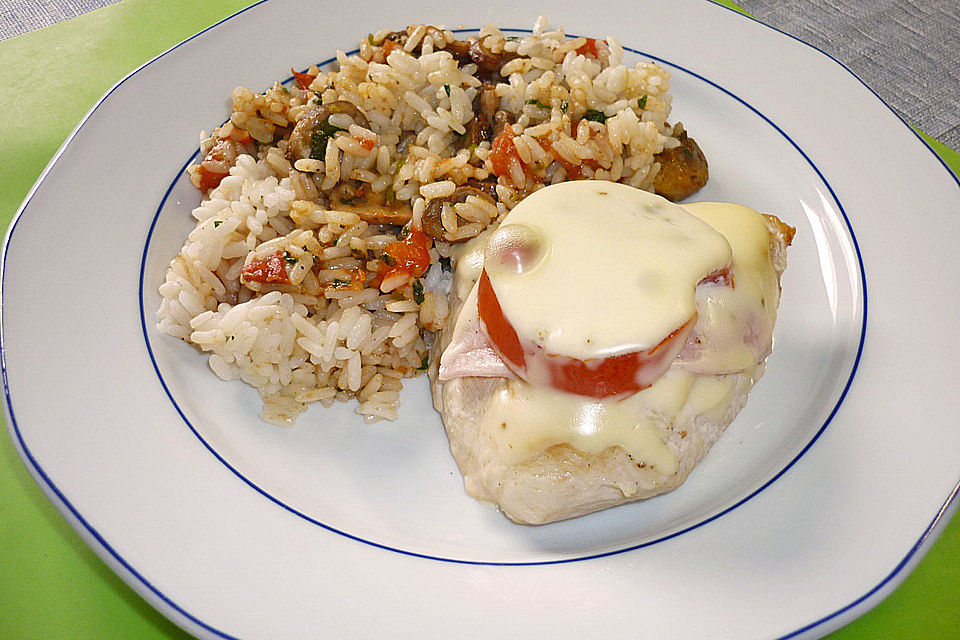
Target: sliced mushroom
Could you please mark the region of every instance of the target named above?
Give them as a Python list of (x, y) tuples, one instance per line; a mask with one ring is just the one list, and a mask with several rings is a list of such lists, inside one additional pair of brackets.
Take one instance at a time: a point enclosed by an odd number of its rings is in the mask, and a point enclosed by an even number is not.
[(494, 72), (499, 73), (504, 65), (508, 62), (518, 57), (516, 53), (505, 51), (498, 53), (494, 53), (484, 46), (480, 40), (475, 40), (470, 44), (469, 51), (469, 55), (473, 62), (477, 64), (478, 69), (489, 72)]
[(469, 148), (477, 145), (488, 137), (487, 129), (476, 114), (465, 127), (466, 131), (460, 141), (459, 148)]
[(401, 138), (397, 145), (396, 152), (398, 156), (403, 156), (407, 151), (410, 145), (416, 141), (416, 134), (412, 133), (408, 133)]
[(435, 239), (444, 239), (445, 230), (442, 221), (442, 210), (445, 203), (453, 204), (465, 202), (468, 197), (472, 195), (482, 198), (495, 204), (496, 199), (487, 192), (476, 187), (464, 185), (459, 187), (449, 196), (442, 198), (437, 198), (430, 201), (425, 210), (422, 219), (422, 228), (425, 234)]
[(386, 205), (365, 203), (354, 205), (336, 205), (337, 210), (355, 213), (363, 220), (371, 224), (381, 224), (402, 226), (408, 223), (412, 217), (412, 210), (408, 204), (400, 203), (393, 205)]
[[(406, 43), (409, 34), (405, 31), (395, 31), (389, 33), (384, 37), (383, 41), (390, 40), (396, 44), (402, 46)], [(380, 45), (384, 44), (381, 41)]]
[(687, 135), (681, 123), (677, 123), (673, 128), (673, 136), (680, 141), (680, 145), (655, 155), (654, 158), (661, 166), (653, 181), (655, 192), (671, 201), (679, 201), (695, 193), (706, 184), (708, 177), (708, 167), (706, 158), (694, 139)]
[(498, 202), (498, 196), (496, 191), (497, 181), (496, 176), (492, 176), (489, 178), (483, 181), (474, 178), (468, 179), (466, 185), (479, 190), (489, 195), (493, 202)]
[(365, 185), (352, 180), (348, 180), (337, 185), (330, 193), (330, 207), (337, 210), (355, 213), (363, 220), (371, 224), (405, 225), (412, 217), (412, 210), (408, 203), (394, 201), (389, 203), (385, 202), (382, 194), (376, 193), (368, 193)]
[(455, 40), (447, 42), (443, 49), (450, 52), (458, 62), (465, 62), (470, 60), (469, 50), (470, 48), (470, 40)]
[(446, 199), (434, 199), (427, 207), (421, 220), (422, 231), (428, 236), (435, 239), (443, 239), (445, 231), (442, 221), (442, 206)]
[(474, 99), (472, 106), (474, 116), (466, 126), (466, 132), (461, 141), (461, 148), (467, 148), (478, 145), (484, 141), (492, 140), (493, 122), (494, 116), (499, 100), (495, 92), (495, 85), (491, 83), (484, 83)]
[(311, 158), (313, 135), (318, 126), (328, 126), (329, 117), (334, 114), (345, 114), (351, 117), (357, 125), (369, 128), (369, 122), (361, 111), (353, 104), (347, 101), (340, 100), (323, 105), (309, 111), (298, 120), (289, 138), (286, 154), (288, 160), (293, 164), (297, 159)]
[(355, 204), (357, 200), (363, 197), (365, 189), (362, 183), (352, 180), (346, 180), (336, 185), (329, 193), (331, 204), (335, 206), (339, 209), (341, 204), (351, 205)]

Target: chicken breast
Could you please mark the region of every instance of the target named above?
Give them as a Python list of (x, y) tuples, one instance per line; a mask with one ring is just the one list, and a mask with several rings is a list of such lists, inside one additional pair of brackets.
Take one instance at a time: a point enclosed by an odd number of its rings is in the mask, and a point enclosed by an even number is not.
[[(664, 376), (687, 376), (694, 386), (700, 381), (712, 389), (710, 397), (718, 402), (704, 403), (702, 394), (690, 393), (678, 408), (665, 413), (656, 402), (643, 402), (641, 393), (632, 405), (646, 425), (652, 426), (675, 459), (676, 465), (656, 466), (636, 459), (619, 446), (612, 446), (596, 453), (585, 452), (565, 443), (555, 444), (520, 462), (504, 456), (484, 418), (497, 394), (524, 382), (515, 378), (463, 376), (441, 381), (438, 369), (441, 355), (453, 339), (454, 325), (450, 323), (434, 346), (429, 370), (435, 407), (441, 413), (452, 452), (463, 475), (466, 490), (472, 497), (497, 505), (507, 517), (520, 524), (542, 524), (587, 514), (598, 510), (668, 492), (680, 486), (742, 408), (752, 387), (765, 371), (763, 360), (748, 369), (718, 374), (690, 373), (678, 360)], [(769, 257), (779, 279), (786, 265), (786, 248), (792, 241), (794, 230), (773, 216), (764, 216), (770, 238)], [(469, 279), (458, 278), (455, 287), (473, 286)], [(451, 300), (467, 299), (463, 292), (454, 291)], [(456, 317), (461, 309), (454, 309), (450, 317)]]

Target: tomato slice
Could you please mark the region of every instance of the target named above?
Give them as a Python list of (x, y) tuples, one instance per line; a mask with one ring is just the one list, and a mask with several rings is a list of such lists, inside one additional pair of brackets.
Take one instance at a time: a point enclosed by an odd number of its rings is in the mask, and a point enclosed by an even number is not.
[(503, 130), (493, 141), (490, 153), (488, 157), (491, 163), (494, 174), (499, 177), (505, 177), (513, 184), (511, 167), (514, 162), (518, 163), (521, 169), (526, 176), (531, 170), (522, 160), (513, 142), (515, 136), (511, 127), (506, 125)]
[(487, 334), (496, 349), (511, 369), (517, 368), (524, 369), (526, 365), (523, 347), (515, 330), (506, 318), (499, 303), (485, 270), (482, 269), (478, 287), (478, 304), (479, 316)]
[(576, 53), (584, 55), (590, 55), (596, 58), (599, 56), (599, 51), (596, 39), (591, 38), (587, 38), (585, 44), (576, 49)]
[(216, 172), (209, 169), (202, 164), (198, 167), (199, 183), (199, 189), (203, 191), (208, 191), (217, 187), (223, 179), (229, 175), (228, 173)]
[(485, 270), (481, 274), (478, 286), (478, 307), (481, 324), (494, 348), (512, 371), (527, 382), (551, 387), (571, 393), (600, 399), (618, 396), (627, 396), (647, 388), (663, 375), (679, 354), (697, 320), (696, 314), (651, 349), (608, 357), (586, 360), (546, 352), (542, 347), (534, 344), (525, 344), (504, 314)]
[(297, 84), (300, 89), (305, 90), (309, 89), (309, 88), (316, 76), (305, 73), (298, 72), (291, 68), (291, 71)]
[(275, 253), (264, 259), (253, 259), (243, 268), (241, 273), (244, 279), (249, 282), (255, 282), (267, 284), (290, 284), (290, 279), (284, 261), (284, 256), (279, 250)]
[(422, 276), (430, 266), (430, 256), (429, 251), (431, 244), (430, 238), (418, 229), (412, 229), (406, 236), (399, 240), (391, 243), (384, 249), (379, 270), (380, 281), (397, 273), (405, 273), (414, 278)]

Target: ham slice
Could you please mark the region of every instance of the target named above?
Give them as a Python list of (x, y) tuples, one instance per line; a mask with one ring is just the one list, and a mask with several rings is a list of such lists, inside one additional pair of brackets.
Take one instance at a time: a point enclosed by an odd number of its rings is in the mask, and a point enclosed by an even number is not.
[[(451, 341), (441, 356), (438, 378), (445, 381), (463, 377), (512, 378), (517, 377), (496, 352), (481, 326), (476, 301), (476, 286), (464, 304)], [(711, 342), (723, 342), (715, 337), (711, 341), (711, 333), (717, 329), (698, 323), (691, 333), (675, 363), (699, 374), (726, 374), (740, 369), (721, 366), (710, 358), (704, 359), (704, 355), (710, 352)], [(752, 365), (761, 362), (770, 354), (772, 346), (772, 327), (766, 326), (761, 319), (752, 317), (744, 324), (743, 343), (755, 355)], [(712, 282), (704, 282), (702, 286), (717, 286)], [(707, 304), (699, 295), (697, 304)]]
[(493, 377), (512, 378), (516, 377), (494, 350), (486, 335), (481, 327), (477, 308), (476, 287), (474, 287), (464, 304), (453, 335), (451, 342), (443, 352), (439, 366), (438, 376), (440, 380), (449, 380), (462, 377)]

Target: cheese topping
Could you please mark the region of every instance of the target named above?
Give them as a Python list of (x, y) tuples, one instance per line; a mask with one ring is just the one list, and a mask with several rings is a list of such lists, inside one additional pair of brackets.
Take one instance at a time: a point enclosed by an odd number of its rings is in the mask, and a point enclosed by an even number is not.
[(453, 290), (460, 300), (464, 300), (479, 279), (483, 266), (484, 253), (491, 234), (493, 233), (493, 229), (488, 229), (466, 242), (455, 246), (451, 252), (451, 257), (456, 265), (453, 284)]
[(636, 462), (649, 465), (669, 476), (677, 471), (677, 459), (667, 445), (663, 434), (652, 419), (655, 414), (647, 402), (648, 397), (664, 395), (671, 399), (689, 392), (692, 375), (680, 369), (664, 376), (653, 386), (622, 401), (593, 400), (545, 387), (530, 385), (513, 378), (491, 398), (483, 419), (482, 429), (493, 437), (501, 458), (510, 463), (522, 462), (556, 444), (568, 444), (581, 452), (597, 454), (612, 446), (621, 446)]
[(710, 225), (726, 237), (733, 250), (731, 269), (734, 287), (705, 284), (697, 288), (696, 301), (699, 317), (692, 336), (682, 356), (685, 366), (691, 370), (708, 373), (725, 373), (748, 369), (764, 359), (770, 352), (780, 293), (779, 280), (770, 257), (770, 235), (763, 216), (752, 209), (736, 204), (703, 202), (684, 205), (687, 210)]
[(707, 415), (718, 420), (728, 411), (731, 394), (736, 389), (733, 376), (709, 376), (695, 374), (675, 366), (650, 387), (623, 400), (594, 400), (544, 387), (529, 385), (518, 379), (510, 379), (505, 387), (492, 396), (482, 419), (481, 428), (492, 437), (502, 458), (508, 463), (518, 463), (528, 460), (554, 445), (567, 444), (584, 453), (598, 454), (611, 447), (619, 446), (637, 462), (655, 468), (666, 476), (677, 472), (678, 460), (667, 443), (668, 432), (662, 426), (664, 416), (671, 417)]
[(587, 360), (653, 348), (695, 314), (694, 291), (699, 281), (729, 265), (732, 249), (721, 234), (680, 207), (658, 196), (625, 185), (604, 181), (575, 181), (550, 186), (527, 197), (505, 217), (500, 227), (491, 235), (483, 263), (504, 314), (520, 337), (542, 347), (547, 353)]
[[(677, 459), (666, 440), (670, 433), (661, 426), (664, 418), (706, 416), (719, 421), (728, 412), (732, 394), (736, 393), (737, 379), (729, 373), (746, 373), (753, 381), (763, 373), (765, 357), (769, 354), (780, 292), (778, 277), (770, 256), (770, 235), (762, 215), (744, 206), (720, 203), (693, 203), (683, 207), (726, 239), (714, 257), (718, 263), (729, 264), (734, 287), (706, 282), (696, 286), (702, 276), (689, 275), (699, 319), (677, 362), (652, 386), (626, 398), (598, 400), (528, 383), (514, 377), (487, 401), (480, 428), (492, 438), (505, 462), (522, 463), (554, 445), (567, 444), (582, 452), (596, 454), (618, 445), (635, 460), (668, 475), (677, 470)], [(568, 264), (598, 278), (596, 289), (633, 314), (648, 313), (644, 318), (616, 313), (605, 316), (582, 300), (570, 303), (583, 292), (578, 286), (553, 281), (546, 275), (540, 281), (547, 289), (525, 300), (531, 307), (540, 304), (538, 313), (547, 313), (546, 305), (581, 319), (567, 322), (558, 316), (553, 322), (561, 337), (569, 337), (575, 326), (597, 332), (617, 317), (626, 317), (616, 329), (639, 327), (658, 314), (634, 302), (644, 294), (615, 289), (602, 274), (613, 269), (647, 269), (644, 260), (619, 257), (631, 252), (620, 242), (625, 235), (608, 230), (603, 238), (595, 237), (593, 250), (582, 243)], [(508, 283), (496, 291), (500, 300), (523, 289), (515, 281), (536, 273), (552, 260), (559, 260), (560, 248), (570, 246), (570, 236), (584, 237), (586, 233), (571, 216), (584, 214), (579, 192), (594, 203), (599, 191), (615, 192), (607, 182), (579, 182), (556, 199), (546, 200), (550, 215), (558, 214), (562, 223), (546, 234), (543, 224), (535, 224), (535, 211), (529, 217), (509, 215), (503, 224), (526, 224), (547, 241), (545, 254), (531, 253), (536, 263), (531, 271), (510, 261), (519, 256), (507, 255), (497, 283)], [(464, 302), (452, 334), (452, 343), (444, 353), (440, 368), (466, 350), (494, 354), (479, 327), (476, 286), (491, 233), (487, 232), (458, 248), (455, 292)], [(611, 217), (632, 223), (631, 209), (611, 196), (619, 204), (586, 209), (609, 225)], [(466, 368), (480, 366), (442, 379), (464, 375), (511, 376), (508, 369), (474, 357)], [(699, 259), (699, 270), (708, 275), (716, 264)], [(668, 239), (666, 244), (676, 251), (680, 242)], [(668, 282), (674, 275), (659, 272)], [(676, 257), (670, 263), (676, 269)]]

